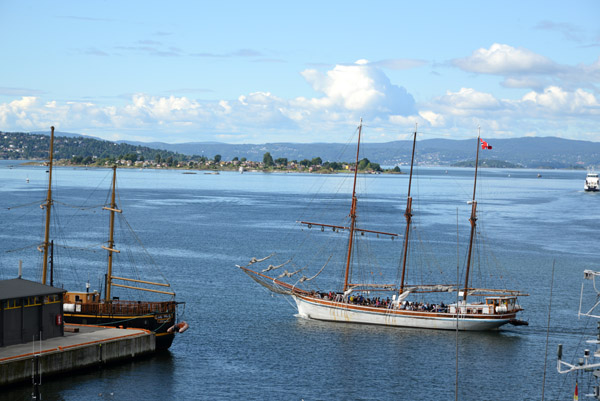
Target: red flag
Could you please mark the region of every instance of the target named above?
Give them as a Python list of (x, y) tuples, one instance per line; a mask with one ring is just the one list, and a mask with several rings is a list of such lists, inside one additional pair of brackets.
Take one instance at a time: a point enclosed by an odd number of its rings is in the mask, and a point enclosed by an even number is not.
[(576, 380), (576, 383), (574, 395), (573, 399), (574, 401), (578, 401), (578, 384)]
[(492, 147), (491, 145), (490, 145), (485, 141), (484, 141), (480, 138), (481, 143), (482, 145), (482, 149), (490, 149), (491, 151)]

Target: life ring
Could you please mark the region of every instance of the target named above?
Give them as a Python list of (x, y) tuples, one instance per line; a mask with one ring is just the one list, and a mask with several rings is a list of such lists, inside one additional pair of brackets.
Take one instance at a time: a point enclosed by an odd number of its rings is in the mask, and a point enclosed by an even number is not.
[(168, 329), (167, 332), (171, 333), (175, 332), (176, 334), (177, 332), (182, 333), (186, 331), (189, 327), (189, 325), (184, 321), (181, 322), (176, 324)]

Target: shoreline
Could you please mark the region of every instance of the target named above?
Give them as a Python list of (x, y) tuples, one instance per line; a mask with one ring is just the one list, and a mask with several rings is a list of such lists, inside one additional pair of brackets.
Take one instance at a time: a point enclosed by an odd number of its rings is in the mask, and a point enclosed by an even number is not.
[[(239, 166), (228, 168), (224, 167), (214, 168), (183, 167), (147, 166), (130, 166), (121, 164), (117, 164), (118, 168), (136, 169), (175, 170), (180, 170), (184, 172), (239, 172)], [(280, 173), (283, 174), (294, 173), (323, 174), (350, 174), (354, 170), (333, 170), (323, 171), (321, 170), (313, 171), (293, 169), (288, 170), (280, 169), (264, 169), (252, 167), (248, 168), (244, 167), (244, 172)], [(537, 167), (491, 167), (480, 164), (479, 168), (490, 169), (513, 170), (532, 170), (555, 171), (586, 171), (586, 168), (559, 168)], [(18, 159), (2, 159), (2, 161), (11, 162), (15, 162), (15, 165), (26, 166), (43, 166), (48, 163), (45, 161), (33, 161), (31, 160), (25, 161)], [(88, 165), (56, 162), (55, 167), (97, 168), (109, 168), (109, 165), (102, 166), (94, 164)], [(401, 171), (391, 171), (391, 169), (385, 169), (380, 172), (361, 170), (358, 172), (362, 174), (389, 174), (404, 175), (408, 173)], [(456, 168), (460, 169), (473, 168), (473, 166), (428, 165), (424, 165), (420, 167), (443, 168)]]

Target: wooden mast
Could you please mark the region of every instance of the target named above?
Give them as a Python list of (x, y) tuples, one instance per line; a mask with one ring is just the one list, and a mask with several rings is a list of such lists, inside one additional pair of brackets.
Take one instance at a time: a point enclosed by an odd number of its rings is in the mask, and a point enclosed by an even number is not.
[(51, 207), (53, 203), (52, 196), (51, 188), (52, 178), (53, 156), (54, 128), (54, 126), (51, 126), (50, 146), (49, 155), (49, 181), (46, 202), (41, 206), (46, 208), (45, 231), (44, 237), (44, 241), (42, 245), (43, 249), (43, 259), (42, 282), (45, 286), (47, 278), (48, 262), (49, 235), (50, 223)]
[(467, 260), (464, 289), (463, 292), (463, 300), (466, 301), (467, 297), (469, 278), (470, 266), (471, 262), (473, 241), (475, 232), (477, 217), (476, 215), (477, 203), (475, 199), (477, 178), (478, 166), (479, 145), (480, 141), (480, 128), (478, 128), (478, 132), (476, 154), (475, 172), (473, 193), (473, 197), (471, 202), (472, 206), (471, 215), (469, 220), (471, 225), (469, 246)]
[(344, 287), (342, 291), (346, 292), (348, 288), (349, 282), (349, 276), (353, 242), (354, 237), (356, 214), (356, 205), (357, 201), (356, 194), (356, 187), (359, 157), (360, 144), (362, 125), (362, 119), (361, 117), (359, 126), (358, 137), (358, 141), (356, 157), (356, 161), (354, 179), (353, 188), (351, 209), (350, 214), (351, 220), (349, 238), (347, 257), (345, 273)]
[(416, 143), (417, 127), (417, 123), (415, 123), (415, 130), (414, 134), (411, 160), (411, 164), (409, 182), (407, 198), (407, 204), (404, 216), (405, 216), (406, 220), (406, 225), (403, 248), (403, 261), (401, 277), (400, 285), (399, 294), (402, 294), (404, 290), (404, 285), (407, 257), (408, 244), (411, 220), (412, 216), (412, 197), (410, 197), (412, 180), (414, 157)]
[(121, 213), (121, 210), (117, 209), (115, 198), (116, 188), (116, 171), (117, 167), (116, 164), (113, 168), (113, 174), (112, 187), (111, 202), (110, 207), (103, 207), (104, 210), (108, 210), (112, 213), (110, 215), (109, 238), (108, 243), (108, 247), (101, 246), (102, 248), (108, 251), (108, 264), (105, 297), (106, 302), (109, 302), (111, 298), (112, 276), (112, 261), (114, 252), (118, 253), (121, 251), (114, 249), (114, 228), (115, 212)]

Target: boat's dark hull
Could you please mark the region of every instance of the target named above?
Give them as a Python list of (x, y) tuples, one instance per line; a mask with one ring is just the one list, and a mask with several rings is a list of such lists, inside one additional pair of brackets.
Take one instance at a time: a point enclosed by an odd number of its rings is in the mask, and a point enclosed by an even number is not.
[[(64, 323), (95, 325), (128, 328), (136, 328), (145, 329), (155, 333), (157, 350), (167, 350), (171, 345), (174, 338), (174, 332), (168, 332), (169, 328), (175, 325), (176, 319), (176, 302), (162, 302), (160, 303), (153, 303), (161, 306), (155, 311), (149, 311), (145, 307), (143, 311), (136, 311), (136, 308), (129, 308), (122, 313), (118, 313), (119, 309), (116, 304), (111, 308), (113, 313), (98, 313), (102, 308), (106, 311), (107, 305), (98, 306), (98, 304), (84, 305), (76, 311), (64, 312)], [(137, 312), (147, 312), (145, 313), (135, 313)]]

